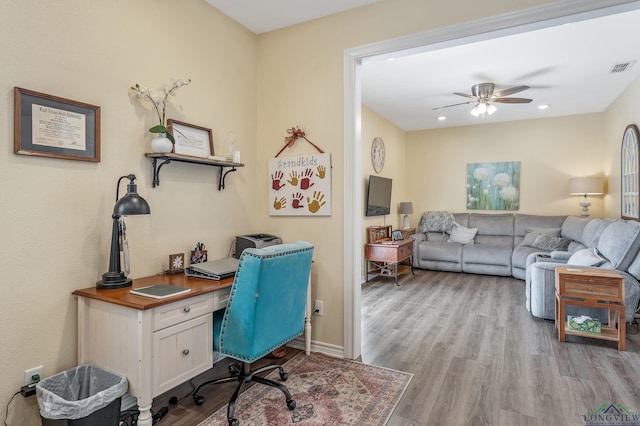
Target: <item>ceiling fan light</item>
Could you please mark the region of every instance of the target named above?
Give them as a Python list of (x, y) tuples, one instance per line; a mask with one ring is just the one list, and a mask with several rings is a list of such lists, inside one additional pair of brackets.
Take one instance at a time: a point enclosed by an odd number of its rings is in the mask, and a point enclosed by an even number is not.
[(488, 104), (486, 108), (486, 112), (490, 115), (492, 115), (498, 109), (492, 104)]
[(478, 110), (478, 105), (476, 105), (469, 113), (475, 117), (477, 117), (481, 114), (480, 113)]
[(479, 114), (483, 114), (487, 111), (487, 107), (486, 103), (482, 102), (483, 103), (479, 103), (476, 108), (477, 108)]

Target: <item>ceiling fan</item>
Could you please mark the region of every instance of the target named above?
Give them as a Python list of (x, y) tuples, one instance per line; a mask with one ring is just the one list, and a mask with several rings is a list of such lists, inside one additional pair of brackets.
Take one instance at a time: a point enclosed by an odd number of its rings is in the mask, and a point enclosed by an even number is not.
[(527, 103), (532, 102), (532, 99), (526, 98), (510, 98), (506, 96), (520, 92), (529, 89), (529, 86), (523, 85), (509, 88), (494, 93), (495, 86), (494, 83), (487, 82), (473, 85), (471, 88), (471, 94), (455, 92), (456, 95), (474, 99), (470, 101), (434, 108), (434, 110), (472, 103), (476, 103), (475, 107), (469, 112), (476, 117), (487, 112), (490, 116), (498, 109), (491, 103)]

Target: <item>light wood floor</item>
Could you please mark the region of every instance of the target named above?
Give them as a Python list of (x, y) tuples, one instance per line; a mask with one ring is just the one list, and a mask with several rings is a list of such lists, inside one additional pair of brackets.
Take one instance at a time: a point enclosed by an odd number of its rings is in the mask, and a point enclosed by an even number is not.
[[(635, 324), (628, 327), (626, 352), (617, 352), (615, 343), (567, 336), (567, 343), (559, 344), (552, 322), (533, 318), (525, 308), (524, 282), (510, 278), (416, 270), (416, 276), (403, 275), (397, 287), (390, 278), (377, 277), (362, 287), (362, 362), (413, 373), (414, 377), (389, 422), (389, 426), (472, 426), (585, 425), (583, 415), (594, 411), (603, 404), (621, 404), (631, 412), (640, 413), (640, 337)], [(227, 402), (234, 385), (215, 386), (203, 389), (206, 400), (203, 406), (196, 406), (188, 395), (191, 389), (188, 383), (154, 399), (154, 411), (167, 404), (172, 395), (182, 401), (170, 407), (168, 415), (157, 425), (194, 426)], [(227, 363), (224, 359), (216, 367), (193, 381), (200, 384), (204, 377), (217, 377), (226, 374)], [(299, 351), (289, 349), (287, 359)]]
[(510, 278), (416, 270), (416, 276), (405, 275), (397, 288), (390, 279), (377, 278), (364, 285), (362, 291), (362, 362), (414, 373), (414, 377), (393, 415), (389, 426), (428, 425), (585, 425), (583, 415), (593, 412), (603, 404), (621, 404), (631, 412), (640, 413), (640, 338), (637, 334), (637, 325), (630, 325), (627, 334), (627, 351), (618, 353), (615, 343), (567, 336), (567, 343), (559, 343), (552, 322), (533, 318), (525, 308), (524, 282)]

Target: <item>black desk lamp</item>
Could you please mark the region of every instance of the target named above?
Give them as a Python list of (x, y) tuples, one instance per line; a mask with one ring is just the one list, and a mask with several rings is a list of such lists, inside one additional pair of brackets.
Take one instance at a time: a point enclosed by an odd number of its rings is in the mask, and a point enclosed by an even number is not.
[[(112, 216), (113, 221), (111, 243), (109, 267), (109, 271), (102, 275), (102, 279), (96, 283), (96, 287), (100, 289), (114, 289), (126, 287), (131, 285), (132, 280), (127, 278), (121, 270), (120, 251), (120, 241), (121, 237), (120, 222), (120, 216), (133, 215), (150, 214), (150, 208), (147, 202), (137, 194), (137, 187), (134, 183), (135, 175), (131, 174), (119, 178), (116, 190), (116, 202)], [(127, 194), (119, 199), (119, 188), (121, 180), (127, 177), (130, 181), (127, 186)]]

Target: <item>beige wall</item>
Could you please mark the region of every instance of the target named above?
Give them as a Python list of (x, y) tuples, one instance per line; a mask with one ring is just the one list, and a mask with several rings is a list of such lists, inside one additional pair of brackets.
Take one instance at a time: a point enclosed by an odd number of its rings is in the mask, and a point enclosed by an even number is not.
[[(422, 0), (386, 0), (373, 5), (256, 37), (200, 0), (152, 0), (93, 2), (70, 0), (61, 3), (26, 0), (0, 2), (0, 50), (3, 60), (0, 76), (4, 101), (0, 102), (5, 148), (0, 158), (0, 183), (5, 200), (2, 221), (5, 294), (2, 300), (3, 343), (0, 358), (5, 376), (0, 386), (0, 399), (6, 402), (22, 383), (22, 370), (43, 363), (47, 375), (76, 365), (76, 308), (72, 290), (92, 285), (106, 269), (115, 181), (123, 174), (136, 173), (140, 192), (151, 204), (151, 216), (128, 218), (133, 278), (155, 273), (166, 267), (168, 254), (188, 250), (197, 241), (207, 242), (211, 256), (223, 257), (235, 234), (260, 231), (281, 235), (285, 240), (306, 239), (316, 244), (313, 297), (325, 299), (325, 316), (314, 319), (314, 340), (341, 348), (343, 344), (343, 235), (343, 173), (343, 53), (347, 48), (547, 3), (551, 0), (495, 1), (426, 2)], [(177, 93), (168, 116), (213, 129), (217, 152), (223, 150), (219, 140), (233, 130), (247, 167), (229, 176), (226, 191), (215, 190), (217, 169), (173, 163), (163, 168), (160, 188), (151, 189), (151, 163), (142, 155), (148, 148), (151, 113), (129, 97), (127, 87), (136, 82), (156, 88), (173, 76), (190, 77), (194, 82)], [(13, 85), (102, 106), (102, 162), (97, 164), (13, 155), (12, 148)], [(268, 216), (267, 162), (283, 145), (286, 128), (303, 127), (309, 138), (333, 156), (333, 216), (325, 218), (277, 218)], [(313, 152), (303, 142), (284, 154)]]
[(614, 217), (620, 217), (621, 213), (621, 144), (624, 131), (629, 124), (640, 125), (640, 78), (637, 78), (624, 92), (604, 113), (605, 119), (605, 132), (603, 140), (605, 144), (605, 162), (606, 166), (604, 172), (609, 177), (607, 194), (605, 197), (605, 212), (607, 216)]
[[(406, 176), (406, 133), (372, 110), (362, 105), (362, 150), (360, 158), (362, 166), (362, 207), (363, 222), (362, 239), (363, 243), (367, 241), (366, 226), (391, 225), (393, 230), (402, 226), (402, 216), (397, 213), (400, 202), (413, 200), (405, 195), (407, 191)], [(368, 217), (364, 214), (367, 196), (368, 180), (370, 175), (376, 175), (392, 179), (392, 188), (391, 211), (390, 215)], [(380, 137), (385, 143), (385, 163), (381, 173), (377, 174), (373, 168), (371, 161), (371, 144), (375, 137)], [(364, 247), (362, 247), (362, 256), (364, 259)], [(364, 275), (364, 263), (361, 271)]]
[[(517, 161), (521, 163), (520, 207), (517, 213), (536, 214), (580, 214), (580, 197), (568, 196), (568, 181), (570, 177), (602, 175), (605, 169), (604, 158), (604, 127), (602, 114), (587, 114), (573, 116), (461, 127), (428, 131), (410, 132), (407, 139), (406, 164), (409, 198), (413, 199), (415, 212), (431, 210), (466, 211), (466, 167), (467, 163)], [(590, 210), (591, 216), (603, 216), (603, 197), (594, 197), (589, 199), (592, 204)], [(417, 226), (421, 214), (413, 214), (412, 225)]]
[[(427, 2), (420, 0), (396, 0), (381, 2), (307, 23), (264, 34), (259, 37), (258, 52), (258, 158), (263, 159), (258, 164), (258, 175), (265, 189), (258, 192), (258, 217), (260, 229), (282, 235), (286, 239), (300, 238), (310, 240), (316, 245), (315, 260), (316, 281), (313, 285), (313, 297), (324, 300), (324, 316), (314, 318), (313, 339), (341, 350), (344, 342), (344, 265), (343, 240), (345, 233), (343, 212), (340, 208), (344, 195), (343, 131), (344, 127), (343, 58), (345, 49), (414, 33), (548, 3), (544, 0), (531, 0), (515, 3), (508, 0), (480, 3), (470, 0), (459, 1), (455, 3)], [(300, 218), (292, 219), (274, 218), (268, 217), (267, 182), (267, 158), (272, 157), (281, 147), (286, 129), (296, 125), (304, 129), (312, 141), (332, 154), (333, 168), (333, 215), (327, 218)], [(307, 147), (298, 146), (287, 154), (292, 155)]]
[[(108, 251), (117, 177), (133, 172), (138, 178), (138, 191), (151, 205), (151, 215), (127, 218), (131, 256), (131, 276), (137, 277), (155, 274), (168, 267), (168, 254), (187, 251), (198, 241), (206, 242), (211, 256), (225, 257), (234, 235), (257, 231), (256, 134), (257, 37), (201, 0), (151, 0), (92, 2), (77, 0), (54, 2), (25, 0), (0, 2), (0, 82), (3, 99), (0, 103), (1, 131), (4, 147), (0, 153), (0, 192), (3, 196), (0, 251), (2, 258), (3, 295), (0, 304), (2, 326), (0, 399), (2, 408), (23, 383), (23, 370), (42, 364), (47, 376), (77, 365), (77, 309), (72, 290), (92, 286), (108, 268)], [(22, 156), (13, 154), (13, 86), (22, 87), (100, 106), (102, 110), (102, 162), (96, 163)], [(192, 84), (179, 90), (168, 108), (168, 117), (213, 129), (216, 151), (225, 151), (219, 141), (233, 130), (246, 167), (228, 176), (226, 190), (217, 192), (217, 168), (179, 163), (163, 166), (160, 187), (151, 189), (151, 163), (143, 154), (149, 151), (150, 135), (146, 130), (154, 123), (151, 111), (129, 95), (129, 87), (135, 83), (158, 88), (175, 76), (192, 78)], [(20, 415), (8, 424), (29, 424)], [(21, 396), (14, 407), (20, 408)]]

